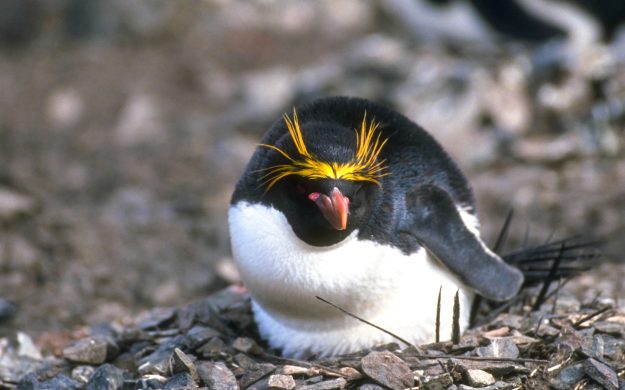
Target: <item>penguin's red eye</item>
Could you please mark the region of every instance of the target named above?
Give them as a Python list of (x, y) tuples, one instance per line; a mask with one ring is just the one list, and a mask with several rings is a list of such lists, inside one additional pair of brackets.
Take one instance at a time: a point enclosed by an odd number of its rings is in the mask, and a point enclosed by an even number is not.
[(296, 189), (299, 193), (303, 194), (306, 193), (306, 190), (304, 186), (300, 184), (298, 184), (296, 185)]

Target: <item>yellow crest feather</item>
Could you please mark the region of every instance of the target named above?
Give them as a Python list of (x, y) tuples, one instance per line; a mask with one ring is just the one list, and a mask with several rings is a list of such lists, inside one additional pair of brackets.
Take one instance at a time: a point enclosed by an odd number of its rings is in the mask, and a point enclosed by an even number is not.
[(309, 152), (303, 138), (295, 108), (292, 119), (285, 114), (283, 117), (294, 145), (299, 155), (293, 157), (275, 145), (259, 144), (262, 146), (275, 150), (287, 159), (288, 163), (272, 166), (265, 169), (267, 173), (261, 177), (268, 190), (280, 180), (291, 175), (296, 175), (310, 179), (322, 179), (326, 178), (373, 182), (380, 185), (379, 179), (388, 174), (383, 160), (378, 161), (379, 156), (388, 139), (381, 140), (381, 135), (376, 132), (378, 125), (373, 119), (368, 125), (366, 111), (360, 129), (356, 131), (356, 139), (357, 149), (353, 158), (345, 163), (323, 161)]

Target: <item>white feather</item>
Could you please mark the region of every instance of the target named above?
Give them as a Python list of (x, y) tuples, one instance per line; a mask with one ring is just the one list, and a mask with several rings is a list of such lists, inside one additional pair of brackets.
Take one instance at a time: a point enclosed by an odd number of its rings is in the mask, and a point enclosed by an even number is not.
[[(394, 340), (389, 335), (349, 317), (315, 298), (319, 296), (414, 343), (434, 342), (436, 305), (439, 290), (442, 286), (441, 339), (449, 339), (451, 332), (453, 295), (460, 290), (460, 319), (461, 331), (468, 326), (471, 304), (474, 296), (473, 292), (422, 250), (407, 256), (396, 248), (357, 238), (358, 230), (341, 242), (328, 247), (317, 247), (306, 244), (296, 236), (283, 213), (273, 208), (258, 204), (239, 202), (230, 207), (229, 220), (233, 254), (242, 279), (252, 296), (254, 313), (261, 335), (272, 347), (281, 349), (284, 356), (300, 358), (312, 355), (326, 356), (351, 352)], [(465, 223), (474, 233), (478, 230), (475, 217), (464, 210), (459, 209)]]

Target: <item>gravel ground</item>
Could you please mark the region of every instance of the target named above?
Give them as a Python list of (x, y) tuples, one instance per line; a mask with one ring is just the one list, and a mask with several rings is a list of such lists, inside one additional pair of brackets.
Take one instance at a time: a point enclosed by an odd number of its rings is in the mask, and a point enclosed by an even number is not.
[(578, 58), (570, 58), (564, 44), (554, 42), (536, 47), (505, 43), (492, 48), (418, 43), (380, 3), (319, 1), (297, 6), (281, 2), (139, 2), (113, 1), (103, 10), (101, 1), (79, 2), (67, 0), (54, 2), (27, 2), (35, 11), (23, 13), (21, 42), (0, 47), (0, 334), (7, 350), (19, 331), (34, 338), (42, 350), (39, 336), (54, 332), (75, 340), (80, 327), (134, 320), (148, 308), (180, 306), (213, 293), (237, 280), (230, 256), (225, 215), (232, 188), (265, 128), (293, 105), (324, 95), (355, 95), (387, 103), (424, 126), (446, 147), (468, 176), (476, 192), (484, 234), (492, 243), (510, 208), (515, 209), (509, 248), (580, 233), (605, 239), (605, 263), (568, 284), (565, 291), (584, 303), (599, 294), (612, 300), (616, 317), (623, 300), (625, 211), (625, 35)]

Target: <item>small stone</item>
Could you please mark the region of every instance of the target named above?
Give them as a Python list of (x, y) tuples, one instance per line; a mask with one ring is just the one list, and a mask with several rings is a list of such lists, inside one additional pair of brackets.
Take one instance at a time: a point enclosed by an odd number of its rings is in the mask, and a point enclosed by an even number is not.
[(170, 367), (170, 360), (174, 349), (182, 345), (185, 339), (184, 336), (176, 336), (162, 343), (157, 349), (157, 350), (139, 360), (140, 365), (138, 370), (141, 375), (152, 374), (163, 375), (167, 375)]
[(198, 346), (219, 335), (219, 332), (212, 328), (198, 325), (191, 328), (187, 333), (187, 343), (190, 349), (194, 349)]
[(619, 387), (617, 375), (613, 369), (606, 364), (597, 360), (593, 358), (589, 358), (583, 362), (583, 366), (584, 370), (588, 376), (608, 390), (618, 390)]
[(606, 321), (598, 321), (593, 324), (593, 327), (599, 332), (614, 335), (620, 335), (625, 333), (625, 325), (618, 322)]
[(468, 369), (464, 374), (464, 378), (468, 385), (476, 387), (483, 387), (492, 385), (496, 382), (494, 377), (489, 373), (482, 370), (476, 369)]
[(164, 387), (164, 390), (176, 390), (197, 389), (198, 387), (197, 383), (193, 379), (189, 373), (183, 372), (185, 373), (180, 373), (173, 376), (168, 380)]
[(235, 377), (233, 374), (223, 362), (208, 362), (204, 361), (197, 364), (197, 370), (203, 384), (213, 390), (238, 390), (239, 388)]
[(110, 364), (105, 364), (96, 369), (96, 370), (89, 380), (85, 388), (87, 390), (116, 390), (120, 389), (124, 381), (122, 370)]
[(73, 368), (71, 372), (71, 377), (75, 380), (81, 383), (86, 384), (90, 379), (93, 375), (96, 369), (92, 366), (84, 365), (80, 365)]
[(339, 369), (339, 372), (345, 376), (348, 381), (351, 381), (360, 379), (364, 376), (359, 371), (352, 367), (343, 367)]
[(514, 373), (519, 374), (525, 374), (530, 372), (529, 368), (514, 362), (477, 361), (475, 361), (452, 359), (453, 365), (459, 366), (463, 372), (470, 369), (479, 369), (488, 372), (495, 376), (506, 376)]
[(496, 357), (511, 358), (513, 359), (518, 358), (519, 354), (518, 348), (514, 342), (508, 337), (503, 338), (498, 338), (492, 339), (491, 343), (487, 346), (478, 348), (476, 350), (478, 356), (487, 357)]
[(267, 363), (260, 363), (262, 364), (257, 364), (253, 370), (248, 370), (240, 379), (240, 385), (243, 389), (258, 381), (264, 377), (272, 373), (276, 368), (273, 364)]
[(100, 364), (106, 361), (107, 355), (107, 342), (101, 339), (92, 337), (88, 337), (77, 341), (64, 349), (63, 352), (63, 356), (67, 359), (74, 362), (88, 364)]
[(381, 386), (374, 384), (364, 384), (357, 389), (360, 390), (385, 390), (385, 388)]
[(214, 337), (195, 351), (204, 358), (211, 359), (217, 359), (225, 353), (229, 348), (225, 343), (220, 337)]
[(261, 348), (257, 344), (255, 341), (250, 338), (246, 337), (240, 337), (233, 340), (232, 347), (237, 351), (253, 355), (261, 352)]
[(392, 389), (400, 390), (412, 386), (414, 382), (414, 377), (411, 369), (405, 362), (392, 353), (387, 351), (379, 352), (373, 351), (361, 359), (362, 368), (365, 374), (377, 382)]
[(39, 385), (34, 388), (38, 390), (54, 389), (75, 390), (82, 388), (83, 384), (62, 374), (60, 374), (55, 377), (42, 382), (38, 384)]
[(449, 373), (445, 373), (440, 375), (434, 376), (426, 376), (421, 379), (421, 384), (425, 390), (445, 390), (453, 384), (453, 379)]
[(283, 375), (278, 374), (274, 375), (271, 375), (268, 380), (268, 385), (270, 389), (280, 389), (289, 390), (294, 389), (296, 385), (295, 381), (291, 375)]
[(556, 377), (551, 379), (550, 382), (551, 386), (558, 390), (568, 390), (574, 388), (577, 383), (584, 377), (584, 369), (581, 363), (577, 363), (570, 366), (566, 367), (560, 371)]
[(333, 380), (323, 381), (316, 383), (299, 387), (298, 390), (330, 390), (343, 389), (347, 385), (347, 381), (343, 378), (338, 378)]
[(144, 330), (151, 330), (156, 329), (169, 323), (173, 320), (176, 314), (176, 310), (171, 308), (158, 308), (150, 311), (138, 326), (139, 329)]
[(32, 358), (37, 360), (42, 358), (41, 352), (35, 345), (30, 337), (26, 334), (18, 331), (17, 334), (17, 340), (19, 345), (18, 350), (18, 356), (23, 356)]
[(171, 360), (171, 369), (173, 374), (176, 374), (185, 372), (191, 375), (194, 381), (199, 381), (199, 378), (196, 367), (193, 360), (179, 348), (175, 348)]
[(0, 323), (1, 323), (10, 319), (14, 317), (17, 312), (17, 305), (14, 303), (10, 301), (3, 298), (0, 298)]
[(35, 208), (35, 202), (31, 197), (17, 192), (6, 187), (0, 187), (0, 221), (2, 222), (11, 220), (21, 215), (25, 215), (31, 213)]

